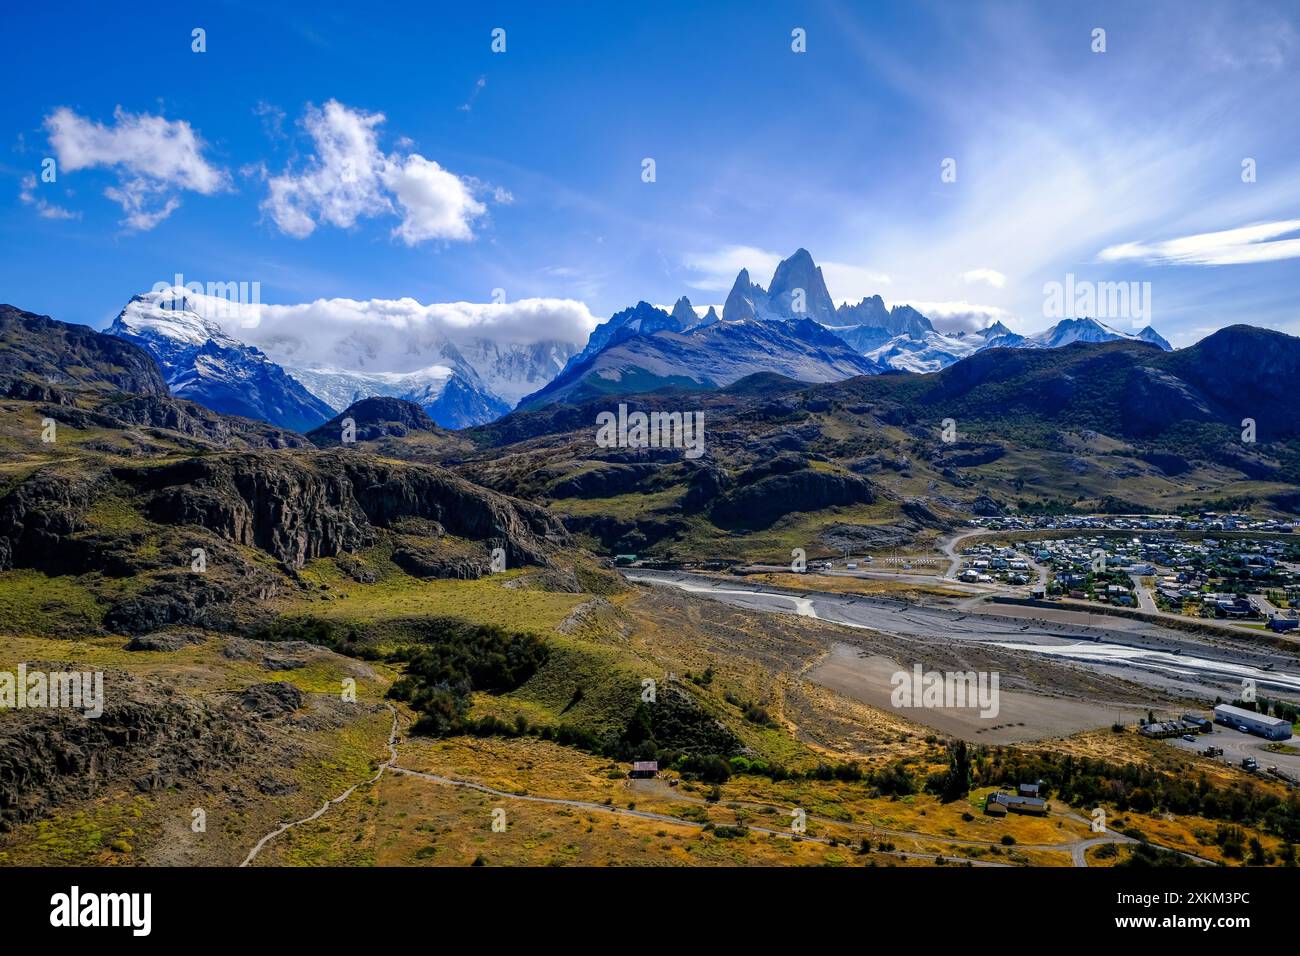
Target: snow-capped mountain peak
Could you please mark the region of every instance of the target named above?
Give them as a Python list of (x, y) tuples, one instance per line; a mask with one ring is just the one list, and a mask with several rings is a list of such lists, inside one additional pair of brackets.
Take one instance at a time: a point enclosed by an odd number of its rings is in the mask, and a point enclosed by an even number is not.
[(112, 328), (139, 337), (155, 337), (175, 343), (198, 347), (210, 341), (227, 347), (239, 344), (237, 340), (227, 334), (217, 322), (199, 313), (206, 310), (206, 296), (196, 297), (183, 288), (177, 288), (134, 296), (114, 321)]
[(135, 295), (106, 331), (143, 347), (156, 359), (173, 394), (222, 413), (257, 419), (305, 432), (331, 418), (333, 410), (255, 347), (239, 342), (208, 314), (213, 308), (210, 297), (187, 294), (181, 288)]
[(1172, 350), (1168, 343), (1149, 326), (1136, 334), (1123, 332), (1092, 318), (1066, 318), (1044, 331), (1028, 337), (1024, 343), (1025, 347), (1042, 348), (1056, 348), (1077, 342), (1142, 341), (1154, 344), (1166, 351)]
[(800, 248), (791, 256), (778, 264), (767, 294), (773, 309), (793, 317), (805, 317), (823, 323), (834, 321), (835, 307), (826, 286), (821, 268), (816, 266), (808, 250)]

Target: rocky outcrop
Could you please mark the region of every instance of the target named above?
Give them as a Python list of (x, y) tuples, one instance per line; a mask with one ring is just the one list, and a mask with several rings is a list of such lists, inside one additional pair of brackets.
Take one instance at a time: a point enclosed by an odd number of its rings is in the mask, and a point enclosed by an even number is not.
[(733, 487), (734, 481), (726, 470), (713, 463), (706, 463), (695, 467), (688, 480), (686, 493), (681, 500), (681, 508), (688, 513), (694, 513), (702, 509), (715, 499)]
[(711, 519), (721, 527), (764, 528), (789, 513), (814, 511), (833, 506), (873, 503), (877, 497), (874, 487), (870, 482), (857, 476), (806, 469), (785, 473), (771, 474), (736, 489), (718, 500), (710, 511)]
[(761, 460), (756, 464), (742, 472), (736, 479), (736, 483), (741, 486), (748, 485), (773, 475), (788, 474), (809, 468), (809, 464), (806, 458), (799, 454), (787, 453)]
[(70, 552), (66, 547), (67, 537), (85, 526), (84, 514), (103, 489), (103, 475), (72, 477), (47, 471), (38, 471), (14, 487), (0, 499), (0, 571), (17, 567), (33, 567), (52, 573), (77, 573), (83, 570), (80, 553)]
[(915, 529), (894, 525), (862, 525), (834, 524), (818, 534), (817, 542), (839, 552), (859, 553), (871, 550), (905, 546), (914, 540)]
[(115, 426), (134, 426), (170, 431), (219, 446), (234, 444), (252, 448), (277, 449), (309, 447), (309, 443), (298, 433), (257, 420), (218, 414), (195, 402), (182, 399), (135, 396), (104, 405), (99, 411)]
[(848, 468), (855, 473), (866, 475), (878, 473), (885, 470), (901, 473), (909, 469), (911, 464), (907, 457), (901, 454), (895, 456), (882, 452), (857, 459), (848, 463)]
[(282, 717), (292, 713), (302, 707), (304, 702), (304, 694), (295, 686), (287, 681), (250, 686), (240, 697), (240, 704), (244, 709), (264, 718)]
[[(213, 772), (237, 766), (244, 756), (261, 744), (260, 732), (230, 710), (181, 695), (165, 696), (148, 688), (122, 671), (104, 673), (105, 698), (103, 715), (89, 720), (80, 713), (61, 710), (0, 712), (0, 831), (38, 817), (54, 805), (88, 798), (125, 783), (145, 792), (168, 788), (186, 781), (199, 781)], [(59, 664), (49, 669), (75, 669), (75, 665)]]
[(991, 442), (958, 441), (943, 446), (935, 456), (932, 462), (936, 468), (968, 468), (990, 463), (999, 459), (1006, 454), (1005, 447), (1000, 444)]
[(924, 500), (914, 499), (903, 502), (900, 508), (902, 514), (916, 524), (918, 528), (934, 528), (942, 530), (948, 530), (952, 523), (932, 510)]
[(116, 633), (133, 634), (146, 633), (170, 626), (196, 626), (225, 631), (235, 625), (235, 604), (265, 599), (278, 591), (277, 583), (264, 572), (238, 567), (236, 573), (210, 576), (184, 572), (173, 572), (156, 578), (136, 594), (114, 604), (105, 614), (104, 626)]
[(614, 463), (590, 468), (556, 482), (549, 490), (554, 498), (601, 498), (624, 494), (636, 490), (644, 479), (656, 473), (659, 469), (656, 465), (647, 463), (635, 464), (618, 464)]
[(130, 651), (151, 651), (166, 652), (175, 651), (187, 646), (206, 643), (207, 637), (204, 633), (195, 631), (174, 631), (170, 632), (158, 632), (136, 636), (125, 645), (124, 649)]
[(167, 432), (192, 440), (188, 443), (195, 447), (276, 449), (310, 447), (310, 443), (297, 433), (255, 420), (217, 414), (194, 402), (180, 399), (151, 396), (132, 396), (103, 404), (92, 410), (70, 406), (47, 405), (39, 410), (42, 415), (79, 429), (141, 429)]
[(662, 541), (676, 537), (686, 532), (688, 525), (684, 518), (674, 515), (645, 514), (632, 519), (625, 519), (607, 515), (565, 515), (564, 525), (573, 533), (590, 536), (599, 542), (601, 550), (613, 553), (641, 553), (648, 547)]

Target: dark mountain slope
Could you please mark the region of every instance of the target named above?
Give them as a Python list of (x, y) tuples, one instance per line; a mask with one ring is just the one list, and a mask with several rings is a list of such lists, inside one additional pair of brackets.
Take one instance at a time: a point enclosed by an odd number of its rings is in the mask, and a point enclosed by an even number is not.
[(1078, 343), (1052, 350), (994, 349), (977, 353), (939, 372), (915, 377), (886, 376), (821, 386), (816, 393), (829, 398), (882, 402), (882, 414), (899, 422), (932, 422), (944, 417), (1005, 427), (1009, 438), (1024, 438), (1044, 428), (1081, 427), (1116, 436), (1149, 437), (1189, 423), (1216, 423), (1239, 428), (1241, 415), (1258, 419), (1261, 440), (1300, 436), (1293, 389), (1300, 364), (1300, 339), (1273, 331), (1234, 325), (1188, 349), (1170, 354), (1153, 345), (1130, 342)]
[(81, 325), (62, 322), (8, 305), (0, 305), (0, 391), (11, 397), (34, 398), (49, 401), (57, 399), (60, 388), (77, 386), (154, 396), (168, 396), (168, 388), (157, 365), (144, 349)]

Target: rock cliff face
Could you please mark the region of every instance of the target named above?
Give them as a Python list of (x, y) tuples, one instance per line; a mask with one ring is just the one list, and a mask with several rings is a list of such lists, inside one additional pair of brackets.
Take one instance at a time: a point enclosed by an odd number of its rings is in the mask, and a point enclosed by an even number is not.
[(624, 464), (613, 463), (592, 468), (554, 483), (549, 491), (555, 498), (602, 498), (636, 491), (643, 480), (660, 470), (656, 465), (647, 463), (639, 464)]
[(22, 567), (36, 568), (53, 573), (75, 573), (81, 570), (81, 559), (64, 549), (69, 536), (85, 527), (84, 515), (104, 486), (103, 476), (73, 478), (44, 471), (39, 471), (17, 485), (0, 499), (0, 570)]
[(858, 476), (830, 473), (804, 468), (789, 468), (788, 464), (779, 459), (751, 471), (762, 473), (755, 480), (751, 474), (741, 475), (740, 486), (717, 499), (712, 506), (709, 517), (720, 527), (765, 528), (790, 512), (816, 511), (836, 505), (867, 504), (874, 502), (877, 496), (872, 483)]
[(562, 525), (542, 509), (483, 489), (436, 467), (386, 462), (344, 451), (297, 456), (256, 453), (221, 455), (145, 469), (118, 469), (116, 476), (147, 496), (146, 515), (156, 522), (172, 525), (200, 525), (231, 542), (264, 550), (289, 568), (299, 569), (309, 560), (359, 550), (374, 542), (377, 528), (389, 528), (404, 517), (435, 521), (447, 534), (479, 541), (499, 541), (511, 566), (546, 563), (548, 550), (567, 540)]
[[(504, 548), (508, 567), (549, 566), (552, 553), (570, 540), (564, 527), (544, 509), (483, 488), (435, 466), (391, 462), (354, 451), (283, 451), (219, 452), (156, 466), (122, 466), (75, 475), (49, 467), (19, 482), (0, 498), (0, 570), (31, 568), (50, 574), (100, 573), (107, 578), (136, 578), (130, 593), (111, 597), (102, 625), (113, 632), (136, 634), (176, 624), (227, 629), (258, 613), (252, 604), (295, 586), (296, 572), (314, 558), (346, 558), (387, 536), (394, 546), (394, 562), (422, 577), (476, 577), (489, 572), (492, 549)], [(202, 548), (207, 573), (194, 573), (190, 555)], [(280, 570), (249, 552), (251, 548), (273, 557)]]

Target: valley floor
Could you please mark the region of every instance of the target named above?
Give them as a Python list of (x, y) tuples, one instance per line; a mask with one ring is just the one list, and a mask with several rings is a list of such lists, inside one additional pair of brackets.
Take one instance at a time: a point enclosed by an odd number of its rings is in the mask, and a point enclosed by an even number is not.
[[(169, 651), (123, 651), (119, 639), (0, 638), (5, 666), (21, 660), (55, 660), (127, 671), (143, 702), (179, 695), (217, 708), (235, 704), (266, 682), (293, 684), (305, 697), (293, 713), (248, 718), (256, 734), (237, 761), (196, 774), (176, 770), (155, 780), (159, 754), (80, 795), (71, 788), (0, 837), (0, 863), (11, 865), (531, 865), (931, 865), (940, 861), (986, 866), (1112, 865), (1133, 852), (1134, 834), (1200, 861), (1232, 862), (1212, 837), (1217, 823), (1195, 817), (1114, 811), (1107, 833), (1094, 833), (1086, 811), (1055, 800), (1047, 817), (983, 815), (987, 785), (947, 804), (926, 793), (884, 796), (858, 781), (737, 774), (716, 786), (667, 770), (654, 780), (629, 780), (627, 764), (535, 737), (428, 737), (410, 733), (413, 712), (382, 697), (397, 671), (305, 645), (271, 644), (211, 634), (205, 642)], [(699, 596), (659, 587), (636, 587), (611, 597), (569, 602), (572, 609), (553, 629), (555, 663), (512, 694), (475, 696), (475, 713), (543, 715), (567, 710), (570, 717), (594, 706), (597, 684), (575, 705), (572, 680), (594, 659), (605, 662), (595, 680), (630, 681), (634, 694), (644, 673), (672, 686), (707, 671), (709, 686), (729, 688), (728, 698), (760, 700), (772, 717), (767, 726), (728, 717), (752, 751), (795, 768), (851, 759), (870, 769), (904, 759), (922, 776), (945, 763), (942, 734), (964, 735), (984, 745), (1007, 741), (1114, 761), (1184, 768), (1231, 787), (1247, 775), (1158, 742), (1108, 730), (1117, 713), (1134, 716), (1153, 699), (1180, 707), (1181, 693), (1006, 647), (999, 639), (963, 640), (989, 623), (949, 611), (956, 628), (937, 644), (931, 609), (866, 607), (864, 598), (844, 597), (845, 623), (830, 619), (821, 595), (779, 600), (779, 614), (748, 594)], [(956, 715), (943, 727), (927, 714), (891, 710), (878, 692), (886, 669), (919, 657), (932, 667), (1003, 668), (1005, 713), (983, 734)], [(340, 708), (337, 688), (346, 677), (357, 681), (358, 703)], [(1005, 619), (994, 628), (1025, 641), (1022, 622)], [(1270, 854), (1282, 851), (1277, 837), (1252, 831)], [(10, 713), (0, 732), (12, 733), (26, 715)], [(205, 830), (194, 830), (194, 810), (204, 810)], [(816, 615), (790, 613), (803, 600)], [(864, 613), (875, 628), (850, 619)]]

